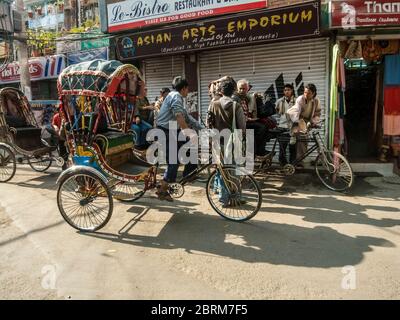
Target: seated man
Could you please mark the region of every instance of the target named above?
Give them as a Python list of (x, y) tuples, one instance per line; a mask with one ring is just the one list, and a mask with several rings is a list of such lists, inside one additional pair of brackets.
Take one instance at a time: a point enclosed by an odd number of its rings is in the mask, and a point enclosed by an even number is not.
[[(309, 128), (317, 126), (320, 119), (322, 109), (320, 100), (317, 96), (317, 87), (311, 83), (304, 88), (304, 94), (298, 97), (295, 103), (286, 113), (291, 133), (295, 138), (293, 142), (296, 144), (296, 153), (298, 158), (302, 158), (307, 152), (308, 145), (307, 140), (308, 135), (307, 134)], [(304, 163), (299, 163), (298, 165), (299, 169), (304, 167)]]
[(146, 139), (147, 132), (154, 127), (150, 123), (146, 122), (149, 120), (151, 111), (155, 108), (150, 105), (149, 101), (147, 97), (147, 88), (145, 88), (145, 94), (143, 97), (139, 97), (136, 101), (136, 105), (137, 115), (134, 122), (131, 127), (134, 132), (135, 132), (136, 136), (136, 147), (139, 149), (146, 149), (148, 146)]
[(255, 152), (256, 156), (261, 157), (265, 157), (267, 152), (266, 149), (266, 145), (268, 138), (268, 130), (265, 124), (259, 121), (259, 118), (257, 118), (257, 109), (255, 105), (251, 106), (250, 103), (250, 98), (248, 94), (250, 87), (249, 82), (244, 79), (238, 81), (237, 86), (237, 93), (233, 95), (233, 100), (237, 102), (242, 106), (243, 110), (246, 120), (246, 129), (254, 129), (255, 145)]

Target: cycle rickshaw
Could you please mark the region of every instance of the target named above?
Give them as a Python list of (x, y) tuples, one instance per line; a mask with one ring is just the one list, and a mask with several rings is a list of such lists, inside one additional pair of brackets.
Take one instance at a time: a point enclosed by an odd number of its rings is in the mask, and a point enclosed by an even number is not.
[(44, 172), (49, 169), (53, 161), (57, 161), (57, 165), (62, 166), (64, 162), (63, 158), (52, 156), (57, 147), (48, 145), (42, 139), (42, 128), (38, 125), (26, 96), (20, 90), (13, 88), (4, 88), (0, 90), (0, 183), (8, 182), (15, 176), (17, 161), (15, 156), (19, 156), (21, 162), (27, 161), (31, 168), (38, 172)]
[[(345, 191), (351, 188), (354, 182), (354, 173), (347, 159), (341, 154), (334, 151), (328, 150), (322, 138), (318, 127), (317, 127), (310, 130), (297, 141), (308, 143), (310, 145), (308, 148), (306, 153), (300, 156), (290, 163), (285, 165), (282, 170), (287, 177), (295, 174), (297, 165), (317, 151), (317, 155), (314, 161), (314, 169), (317, 176), (324, 186), (333, 191)], [(267, 172), (271, 169), (276, 152), (277, 145), (279, 145), (280, 150), (278, 151), (282, 152), (282, 144), (289, 145), (290, 139), (289, 130), (282, 130), (276, 129), (269, 132), (274, 135), (275, 140), (272, 149), (269, 153), (267, 158), (261, 163), (259, 163), (255, 175), (261, 174)]]
[[(135, 118), (135, 102), (137, 97), (143, 94), (144, 82), (138, 69), (131, 65), (124, 65), (117, 61), (94, 60), (66, 68), (58, 78), (58, 87), (61, 103), (61, 111), (69, 150), (75, 165), (63, 172), (58, 181), (57, 203), (61, 214), (68, 224), (81, 231), (92, 232), (100, 229), (106, 225), (113, 212), (113, 198), (124, 201), (135, 201), (144, 195), (146, 191), (157, 187), (158, 165), (151, 165), (143, 162), (139, 163), (134, 151), (133, 138), (130, 128)], [(218, 165), (208, 180), (206, 190), (209, 203), (218, 214), (233, 221), (242, 221), (250, 219), (259, 211), (261, 204), (261, 190), (253, 178), (246, 175), (237, 175), (237, 168)], [(218, 197), (214, 182), (217, 175), (221, 176), (233, 205), (226, 210), (217, 203)], [(178, 197), (183, 196), (185, 180), (171, 188), (172, 196)], [(212, 165), (208, 164), (193, 172), (188, 178), (195, 176), (202, 170)]]

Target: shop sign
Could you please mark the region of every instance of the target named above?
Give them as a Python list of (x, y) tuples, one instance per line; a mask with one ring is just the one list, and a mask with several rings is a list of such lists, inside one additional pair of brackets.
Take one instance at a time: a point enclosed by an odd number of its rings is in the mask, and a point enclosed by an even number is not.
[(71, 35), (67, 37), (65, 37), (61, 40), (56, 42), (56, 50), (57, 54), (62, 54), (67, 53), (80, 51), (81, 50), (81, 46), (80, 35)]
[(103, 47), (105, 48), (101, 48), (83, 51), (76, 53), (72, 53), (67, 55), (68, 65), (78, 64), (78, 63), (95, 60), (100, 59), (104, 60), (108, 60), (108, 47)]
[[(59, 55), (43, 57), (34, 58), (29, 60), (29, 70), (32, 81), (39, 80), (52, 79), (56, 79), (61, 72), (66, 66), (65, 61), (65, 56)], [(14, 62), (8, 64), (6, 68), (0, 73), (0, 84), (9, 83), (14, 83), (20, 81), (20, 66), (18, 62)]]
[(331, 28), (355, 29), (358, 27), (393, 26), (395, 25), (400, 26), (400, 0), (383, 0), (369, 1), (357, 0), (339, 1), (335, 0), (330, 2), (331, 24)]
[(287, 39), (292, 39), (319, 36), (320, 32), (319, 18), (320, 14), (320, 2), (310, 2), (295, 6), (249, 14), (243, 14), (191, 24), (171, 28), (167, 28), (118, 37), (116, 41), (118, 57), (122, 60), (167, 54), (174, 54), (184, 52), (261, 43)]
[[(110, 43), (109, 38), (99, 38), (101, 39), (82, 40), (81, 43), (81, 50), (87, 50), (100, 48), (107, 47), (111, 44)], [(90, 36), (83, 35), (82, 34), (83, 38), (88, 37), (93, 37), (93, 34), (88, 35)]]
[(267, 0), (138, 0), (128, 0), (124, 1), (107, 3), (108, 32), (116, 32), (153, 25), (179, 22), (183, 20), (199, 19), (217, 15), (232, 13), (264, 8), (267, 8)]

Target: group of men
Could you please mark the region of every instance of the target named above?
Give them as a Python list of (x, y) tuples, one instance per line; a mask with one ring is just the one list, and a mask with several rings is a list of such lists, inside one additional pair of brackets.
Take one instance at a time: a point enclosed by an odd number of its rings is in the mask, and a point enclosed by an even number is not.
[[(248, 81), (244, 79), (236, 82), (230, 77), (224, 77), (210, 85), (210, 95), (212, 99), (208, 110), (211, 127), (220, 131), (227, 129), (241, 129), (243, 133), (248, 129), (253, 129), (255, 138), (255, 155), (262, 158), (267, 156), (266, 145), (269, 129), (263, 121), (257, 117), (257, 108), (249, 96), (250, 86)], [(279, 117), (278, 130), (285, 131), (290, 139), (281, 143), (280, 161), (282, 166), (287, 164), (286, 151), (290, 141), (290, 161), (306, 153), (307, 145), (304, 138), (309, 128), (318, 124), (321, 113), (321, 104), (317, 94), (317, 87), (313, 84), (307, 84), (302, 95), (295, 99), (294, 87), (290, 84), (285, 84), (283, 97), (276, 102), (276, 111)], [(157, 127), (165, 132), (168, 140), (173, 138), (177, 141), (180, 131), (190, 140), (193, 129), (197, 131), (203, 127), (189, 114), (184, 105), (184, 98), (188, 96), (189, 88), (188, 82), (181, 77), (176, 77), (173, 81), (173, 91), (164, 99), (157, 122)], [(178, 164), (173, 164), (168, 161), (170, 151), (167, 149), (167, 158), (168, 166), (158, 194), (161, 199), (172, 201), (168, 193), (168, 184), (176, 181)], [(183, 173), (184, 176), (192, 172), (196, 166), (195, 164), (187, 164)], [(169, 123), (175, 120), (178, 124), (178, 128), (170, 128)]]
[[(172, 92), (167, 88), (162, 88), (158, 101), (151, 105), (146, 97), (139, 98), (136, 105), (138, 112), (132, 127), (137, 136), (136, 145), (140, 147), (147, 144), (146, 137), (147, 131), (154, 127), (163, 131), (167, 139), (166, 147), (167, 167), (157, 193), (161, 200), (173, 201), (168, 191), (169, 184), (176, 181), (179, 164), (169, 159), (178, 159), (178, 155), (173, 153), (178, 153), (180, 148), (185, 142), (177, 141), (181, 131), (189, 140), (193, 139), (193, 130), (198, 131), (203, 128), (201, 124), (189, 114), (185, 106), (185, 99), (189, 92), (189, 82), (182, 77), (175, 77), (172, 83)], [(266, 157), (266, 143), (268, 139), (268, 126), (257, 115), (257, 107), (249, 94), (250, 88), (249, 82), (243, 79), (236, 83), (231, 77), (224, 77), (213, 83), (210, 88), (212, 98), (209, 109), (212, 121), (209, 125), (213, 128), (221, 131), (225, 129), (241, 129), (243, 133), (248, 129), (253, 129), (255, 138), (255, 157)], [(318, 122), (321, 111), (320, 101), (317, 96), (317, 90), (314, 84), (310, 84), (305, 87), (304, 94), (295, 99), (293, 85), (287, 84), (284, 88), (284, 96), (276, 102), (275, 108), (279, 117), (278, 130), (286, 131), (290, 138), (290, 161), (294, 160), (300, 154), (305, 152), (307, 145), (301, 141), (301, 136), (305, 134), (308, 128)], [(281, 147), (280, 159), (281, 165), (287, 164), (286, 153), (288, 143), (282, 142)], [(193, 172), (197, 165), (189, 163), (185, 167), (183, 174), (185, 176)], [(169, 150), (171, 138), (177, 142), (178, 150)], [(53, 125), (59, 133), (62, 124), (56, 122), (57, 118), (53, 120)], [(177, 127), (170, 127), (170, 123), (177, 123)], [(150, 114), (156, 114), (153, 119)]]
[[(240, 80), (236, 83), (231, 77), (224, 77), (210, 84), (210, 95), (212, 99), (209, 108), (210, 118), (214, 128), (220, 130), (232, 128), (233, 115), (235, 111), (236, 128), (244, 130), (249, 129), (254, 130), (255, 144), (255, 156), (262, 160), (268, 157), (266, 146), (267, 142), (271, 136), (269, 132), (271, 128), (264, 119), (257, 115), (258, 108), (250, 91), (251, 87), (248, 81), (244, 79)], [(306, 133), (309, 128), (316, 125), (319, 121), (321, 113), (321, 104), (317, 94), (317, 87), (313, 84), (308, 84), (304, 90), (304, 94), (295, 99), (294, 87), (290, 84), (284, 85), (283, 97), (277, 100), (272, 112), (266, 114), (271, 117), (276, 112), (277, 122), (273, 132), (279, 134), (280, 151), (279, 158), (281, 166), (294, 162), (297, 158), (301, 158), (307, 151)], [(289, 145), (289, 162), (287, 159), (287, 149)], [(260, 107), (265, 109), (267, 104)], [(237, 104), (241, 107), (236, 108)], [(302, 166), (301, 162), (298, 166)]]

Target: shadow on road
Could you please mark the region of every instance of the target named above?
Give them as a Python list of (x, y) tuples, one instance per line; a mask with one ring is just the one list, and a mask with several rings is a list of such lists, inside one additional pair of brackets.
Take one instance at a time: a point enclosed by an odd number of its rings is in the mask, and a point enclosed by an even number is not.
[(28, 232), (20, 236), (11, 239), (5, 240), (7, 241), (0, 242), (0, 247), (10, 244), (10, 243), (18, 241), (36, 233), (39, 233), (53, 228), (63, 224), (65, 223), (64, 220), (51, 224), (43, 227), (31, 230)]
[(371, 184), (366, 180), (369, 176), (356, 176), (351, 189), (345, 192), (335, 192), (328, 189), (323, 185), (317, 177), (314, 172), (308, 172), (306, 173), (297, 173), (292, 176), (286, 176), (282, 174), (275, 173), (271, 173), (267, 175), (259, 176), (257, 179), (261, 185), (264, 193), (270, 193), (280, 195), (284, 195), (298, 192), (306, 195), (310, 194), (315, 195), (339, 196), (356, 197), (367, 197), (374, 198), (377, 192), (379, 192), (379, 199), (386, 198), (392, 201), (400, 201), (400, 193), (389, 192), (387, 193), (383, 192), (385, 183), (382, 187), (378, 187)]
[[(37, 173), (33, 173), (33, 171), (26, 168), (21, 168), (23, 169), (18, 168), (19, 171), (23, 171), (19, 173), (19, 174), (23, 174), (26, 176), (26, 180), (22, 182), (17, 182), (13, 180), (7, 183), (9, 184), (25, 188), (54, 190), (56, 187), (56, 181), (60, 174), (58, 170), (51, 168), (52, 170), (48, 172), (40, 173), (40, 176), (37, 176)], [(18, 170), (16, 174), (18, 175)]]
[[(367, 210), (375, 210), (385, 212), (398, 213), (400, 218), (400, 209), (395, 207), (383, 206), (363, 205), (331, 197), (311, 196), (304, 198), (296, 198), (290, 197), (284, 198), (266, 194), (263, 199), (263, 207), (259, 214), (269, 212), (295, 215), (302, 216), (304, 221), (316, 223), (327, 223), (344, 224), (348, 223), (370, 225), (380, 227), (392, 227), (400, 225), (400, 219), (391, 219), (389, 218), (375, 219), (368, 216)], [(274, 204), (274, 208), (268, 208), (268, 204)], [(278, 207), (275, 205), (281, 205), (284, 207)]]
[(394, 247), (394, 244), (384, 239), (364, 236), (352, 237), (342, 234), (331, 228), (318, 226), (314, 228), (309, 228), (292, 225), (258, 221), (255, 220), (247, 223), (236, 223), (227, 221), (215, 216), (205, 215), (199, 212), (193, 212), (185, 215), (186, 211), (171, 206), (170, 211), (175, 213), (157, 236), (151, 236), (135, 235), (135, 227), (143, 217), (143, 214), (131, 220), (129, 224), (123, 227), (118, 234), (100, 232), (94, 233), (82, 233), (82, 235), (129, 245), (169, 250), (176, 249), (182, 249), (192, 254), (210, 254), (225, 258), (239, 260), (251, 263), (268, 263), (279, 265), (314, 267), (324, 268), (341, 267), (348, 265), (356, 265), (362, 261), (366, 252), (372, 251), (372, 246), (389, 247)]

